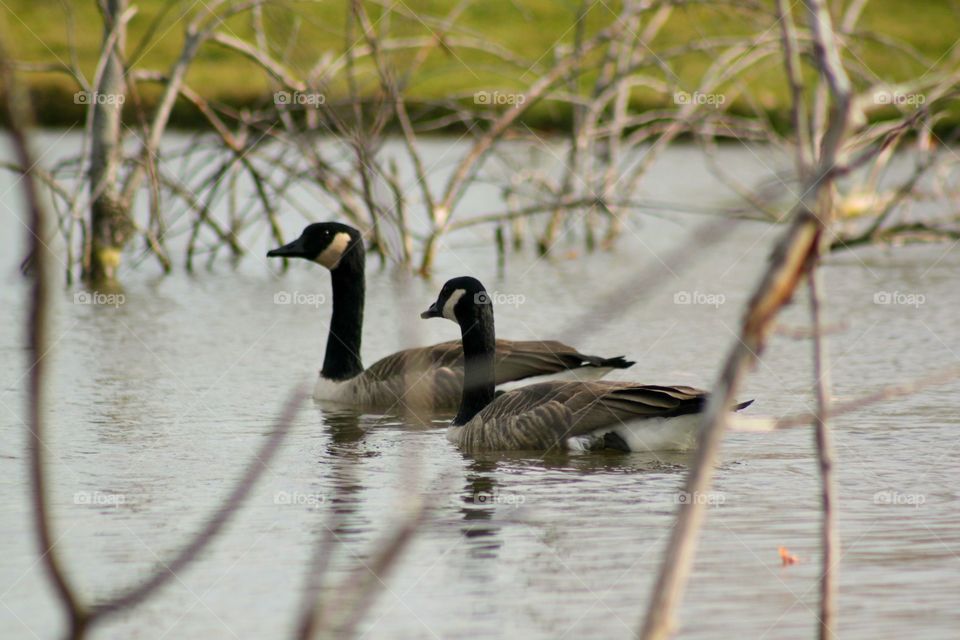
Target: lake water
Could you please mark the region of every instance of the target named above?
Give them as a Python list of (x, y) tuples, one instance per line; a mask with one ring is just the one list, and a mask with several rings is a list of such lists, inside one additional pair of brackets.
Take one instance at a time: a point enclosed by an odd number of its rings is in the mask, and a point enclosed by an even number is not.
[[(201, 558), (144, 605), (95, 629), (94, 638), (275, 638), (290, 635), (313, 548), (335, 510), (339, 543), (330, 576), (334, 584), (372, 554), (417, 494), (432, 506), (428, 519), (393, 571), (361, 628), (364, 638), (627, 638), (638, 628), (669, 535), (688, 458), (679, 454), (463, 455), (443, 438), (443, 424), (409, 425), (395, 417), (328, 411), (310, 401), (299, 414), (282, 449), (232, 523)], [(48, 438), (56, 546), (86, 602), (98, 600), (146, 575), (206, 520), (258, 447), (292, 387), (315, 378), (324, 348), (330, 294), (328, 273), (304, 261), (283, 274), (262, 256), (270, 244), (265, 229), (246, 240), (253, 253), (236, 268), (224, 260), (209, 271), (160, 277), (150, 260), (124, 274), (123, 305), (78, 304), (75, 289), (55, 290), (49, 374)], [(492, 291), (524, 297), (521, 304), (496, 306), (498, 336), (519, 339), (562, 337), (589, 353), (631, 356), (638, 365), (616, 376), (645, 382), (710, 386), (737, 329), (740, 310), (781, 228), (750, 222), (694, 253), (695, 261), (635, 299), (608, 299), (683, 240), (699, 219), (677, 216), (670, 219), (637, 217), (613, 252), (572, 259), (510, 255), (500, 274), (487, 229), (452, 236), (442, 250), (435, 279), (429, 283), (370, 263), (363, 353), (365, 364), (402, 347), (457, 337), (453, 323), (417, 319), (447, 277), (473, 273)], [(957, 384), (949, 384), (835, 420), (842, 544), (839, 635), (844, 638), (956, 637), (960, 626), (960, 422)], [(815, 633), (819, 566), (819, 492), (812, 432), (799, 428), (778, 434), (728, 434), (693, 575), (679, 616), (683, 638), (809, 638)], [(960, 290), (956, 283), (960, 254), (951, 244), (840, 253), (826, 260), (827, 321), (845, 324), (829, 341), (834, 396), (842, 400), (958, 363)], [(24, 232), (14, 180), (3, 174), (0, 246), (0, 435), (0, 638), (57, 637), (63, 624), (31, 539), (26, 476), (24, 285), (17, 272)], [(810, 343), (776, 336), (740, 395), (757, 399), (750, 413), (780, 415), (812, 409)], [(707, 205), (730, 197), (708, 173), (696, 149), (679, 146), (657, 164), (640, 196)], [(755, 149), (723, 148), (723, 162), (749, 178), (759, 173)], [(76, 137), (47, 134), (40, 143), (46, 162), (76, 147)], [(321, 304), (274, 305), (278, 291), (328, 296)], [(802, 295), (782, 318), (790, 326), (806, 326), (807, 312)], [(466, 209), (495, 208), (494, 191), (470, 194)], [(777, 549), (785, 545), (800, 563), (782, 568)], [(674, 304), (685, 293), (722, 304)], [(303, 222), (291, 216), (284, 224), (291, 235)]]

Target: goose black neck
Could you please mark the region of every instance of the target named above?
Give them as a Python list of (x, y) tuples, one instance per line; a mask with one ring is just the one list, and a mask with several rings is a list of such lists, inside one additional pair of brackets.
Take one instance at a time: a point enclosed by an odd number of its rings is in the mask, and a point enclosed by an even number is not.
[(494, 399), (495, 380), (494, 373), (495, 343), (495, 330), (491, 304), (473, 305), (470, 319), (459, 321), (461, 329), (465, 368), (464, 383), (459, 410), (452, 423), (457, 426), (463, 425), (468, 422)]
[(345, 380), (359, 375), (363, 370), (362, 360), (360, 355), (365, 291), (364, 272), (364, 253), (362, 245), (359, 241), (350, 246), (331, 273), (333, 300), (333, 308), (327, 340), (325, 356), (321, 376), (333, 380)]

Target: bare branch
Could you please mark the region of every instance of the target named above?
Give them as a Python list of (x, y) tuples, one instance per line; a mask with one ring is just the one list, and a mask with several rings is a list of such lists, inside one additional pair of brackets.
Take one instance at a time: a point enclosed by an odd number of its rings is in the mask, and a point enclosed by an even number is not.
[[(822, 191), (829, 187), (836, 157), (847, 131), (850, 104), (849, 83), (839, 58), (828, 13), (820, 0), (804, 0), (812, 27), (820, 72), (827, 79), (834, 101), (830, 125), (823, 140), (817, 169), (795, 208), (790, 228), (776, 246), (769, 266), (748, 304), (739, 337), (727, 358), (704, 413), (696, 454), (686, 482), (685, 491), (690, 495), (706, 495), (712, 483), (715, 461), (726, 424), (728, 412), (732, 409), (742, 376), (763, 350), (766, 337), (778, 312), (791, 298), (798, 284), (809, 267), (823, 232), (824, 221), (813, 213)], [(696, 499), (681, 505), (661, 569), (648, 606), (641, 635), (646, 640), (661, 640), (673, 633), (673, 615), (683, 593), (696, 549), (698, 533), (704, 518), (704, 506)]]
[(837, 527), (836, 483), (834, 473), (834, 454), (831, 435), (827, 420), (830, 410), (830, 393), (829, 370), (822, 332), (822, 294), (817, 263), (818, 256), (814, 253), (808, 277), (809, 303), (814, 334), (813, 339), (813, 356), (816, 405), (814, 428), (821, 483), (822, 519), (822, 544), (821, 593), (819, 623), (819, 640), (829, 640), (836, 637), (837, 619), (837, 571), (840, 559), (839, 538)]
[(32, 281), (28, 317), (29, 383), (28, 408), (28, 452), (33, 519), (39, 558), (68, 617), (71, 637), (80, 637), (87, 622), (87, 614), (65, 571), (57, 550), (49, 512), (46, 459), (47, 445), (44, 413), (46, 357), (48, 350), (48, 328), (49, 264), (52, 257), (50, 248), (42, 239), (46, 237), (47, 215), (41, 201), (33, 170), (36, 160), (27, 138), (27, 131), (30, 124), (30, 109), (27, 95), (17, 81), (5, 50), (0, 47), (0, 92), (5, 98), (5, 109), (17, 164), (25, 168), (21, 180), (28, 211), (28, 243), (30, 259), (29, 268)]

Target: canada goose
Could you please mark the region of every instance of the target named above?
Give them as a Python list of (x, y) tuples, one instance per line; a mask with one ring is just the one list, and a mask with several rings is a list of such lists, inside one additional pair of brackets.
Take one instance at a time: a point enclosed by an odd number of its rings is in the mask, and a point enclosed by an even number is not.
[[(329, 222), (308, 225), (298, 239), (267, 253), (268, 257), (295, 257), (317, 262), (331, 271), (333, 307), (322, 370), (313, 395), (317, 399), (368, 407), (389, 408), (402, 405), (411, 408), (456, 409), (460, 399), (464, 373), (461, 341), (454, 341), (400, 351), (384, 358), (364, 370), (360, 355), (365, 285), (365, 250), (359, 230), (344, 224)], [(516, 341), (498, 340), (493, 347), (494, 383), (498, 385), (537, 376), (568, 376), (572, 379), (597, 379), (615, 368), (625, 368), (635, 364), (621, 357), (605, 358), (583, 354), (571, 347), (556, 341)]]
[[(448, 439), (464, 449), (473, 451), (574, 449), (587, 450), (607, 447), (632, 451), (676, 450), (689, 448), (695, 442), (699, 421), (698, 413), (703, 409), (707, 395), (705, 391), (685, 386), (666, 386), (610, 381), (537, 383), (495, 396), (493, 371), (495, 335), (493, 311), (482, 284), (471, 276), (450, 279), (443, 287), (436, 301), (422, 314), (422, 318), (444, 317), (460, 325), (465, 355), (465, 378), (459, 410), (447, 431)], [(751, 403), (747, 402), (737, 406), (738, 411)]]

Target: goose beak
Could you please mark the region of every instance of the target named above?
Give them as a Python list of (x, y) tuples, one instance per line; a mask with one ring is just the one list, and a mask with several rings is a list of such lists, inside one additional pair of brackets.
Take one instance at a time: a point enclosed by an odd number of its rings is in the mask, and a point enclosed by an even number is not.
[(306, 257), (306, 254), (302, 237), (281, 247), (272, 250), (267, 253), (267, 257), (282, 257), (286, 258), (293, 257)]
[(435, 301), (428, 309), (420, 314), (421, 319), (437, 318), (442, 317), (442, 314)]

